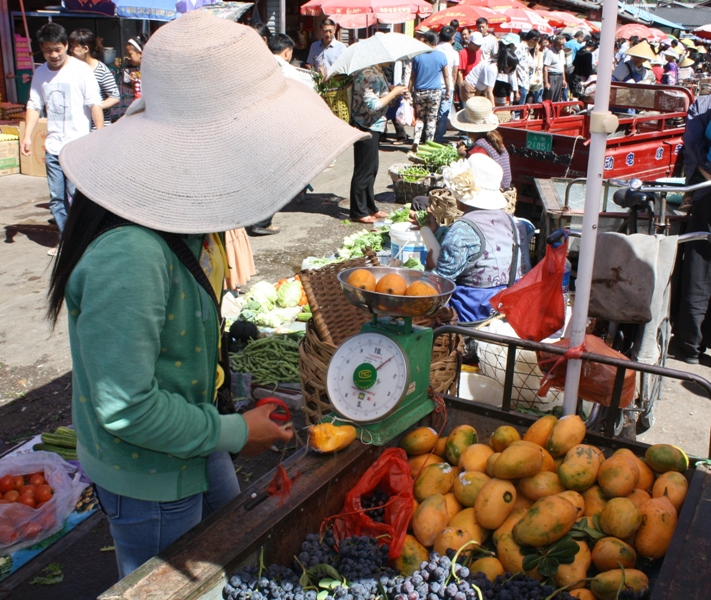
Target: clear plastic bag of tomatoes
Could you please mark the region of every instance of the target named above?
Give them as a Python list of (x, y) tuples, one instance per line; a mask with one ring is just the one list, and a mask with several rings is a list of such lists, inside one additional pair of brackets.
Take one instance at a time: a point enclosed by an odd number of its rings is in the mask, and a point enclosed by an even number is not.
[[(339, 542), (344, 538), (357, 535), (377, 538), (379, 545), (389, 544), (389, 558), (394, 559), (400, 556), (412, 513), (414, 501), (412, 476), (405, 452), (399, 448), (391, 448), (385, 450), (382, 454), (371, 466), (346, 496), (343, 508), (334, 521), (334, 535)], [(376, 493), (384, 499), (382, 523), (372, 519), (366, 511), (361, 500)]]
[[(27, 489), (16, 498), (9, 490), (3, 493), (3, 502), (0, 502), (0, 554), (7, 554), (33, 545), (61, 530), (67, 517), (72, 513), (83, 491), (88, 484), (80, 480), (81, 474), (76, 467), (63, 460), (60, 456), (51, 452), (38, 451), (11, 456), (0, 460), (0, 484), (4, 490), (8, 485), (7, 475), (13, 479), (13, 488), (21, 493), (20, 476), (26, 488), (34, 487), (34, 490)], [(28, 479), (34, 474), (40, 474), (51, 489), (51, 497), (37, 508), (38, 492), (42, 480), (34, 479), (39, 485), (31, 486)], [(35, 507), (29, 500), (19, 501), (29, 496), (30, 492), (35, 496)], [(44, 487), (38, 497), (44, 498), (49, 495), (48, 490)]]

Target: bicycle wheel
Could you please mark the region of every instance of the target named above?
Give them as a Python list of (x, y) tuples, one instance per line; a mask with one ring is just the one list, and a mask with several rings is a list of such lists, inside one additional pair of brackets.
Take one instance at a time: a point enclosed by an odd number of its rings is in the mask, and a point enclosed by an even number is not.
[[(637, 422), (636, 432), (640, 434), (645, 432), (652, 427), (655, 421), (656, 411), (656, 402), (661, 398), (664, 378), (660, 376), (652, 374), (642, 374), (642, 387), (640, 395), (640, 401), (642, 412), (640, 412)], [(670, 323), (667, 317), (660, 325), (657, 332), (657, 340), (660, 350), (660, 357), (655, 366), (665, 367), (668, 355), (668, 347), (670, 335)]]

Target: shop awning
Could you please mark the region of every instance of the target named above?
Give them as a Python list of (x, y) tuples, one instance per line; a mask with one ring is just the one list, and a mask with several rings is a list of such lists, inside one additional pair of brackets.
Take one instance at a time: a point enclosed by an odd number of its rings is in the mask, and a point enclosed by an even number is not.
[(623, 3), (618, 1), (618, 13), (626, 13), (642, 21), (652, 24), (673, 29), (685, 29), (685, 27), (681, 24), (670, 21), (652, 13), (637, 7)]

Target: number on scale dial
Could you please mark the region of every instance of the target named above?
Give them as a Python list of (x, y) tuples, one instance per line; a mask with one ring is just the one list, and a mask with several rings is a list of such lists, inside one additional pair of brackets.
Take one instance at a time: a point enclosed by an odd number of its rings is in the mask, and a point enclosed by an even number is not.
[(409, 367), (407, 359), (398, 345), (387, 336), (377, 333), (360, 333), (346, 340), (335, 352), (329, 364), (327, 375), (327, 386), (328, 394), (336, 411), (344, 417), (353, 421), (366, 423), (381, 419), (391, 414), (406, 394), (409, 382)]

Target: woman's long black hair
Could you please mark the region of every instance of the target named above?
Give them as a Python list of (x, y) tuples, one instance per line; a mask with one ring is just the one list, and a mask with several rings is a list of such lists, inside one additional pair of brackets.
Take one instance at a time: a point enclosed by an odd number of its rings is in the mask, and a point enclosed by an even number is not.
[(49, 284), (47, 317), (51, 325), (55, 327), (64, 302), (65, 290), (69, 279), (75, 267), (91, 242), (95, 237), (103, 220), (111, 213), (87, 198), (84, 194), (77, 190), (72, 202), (64, 230), (62, 234), (60, 246), (52, 272)]

